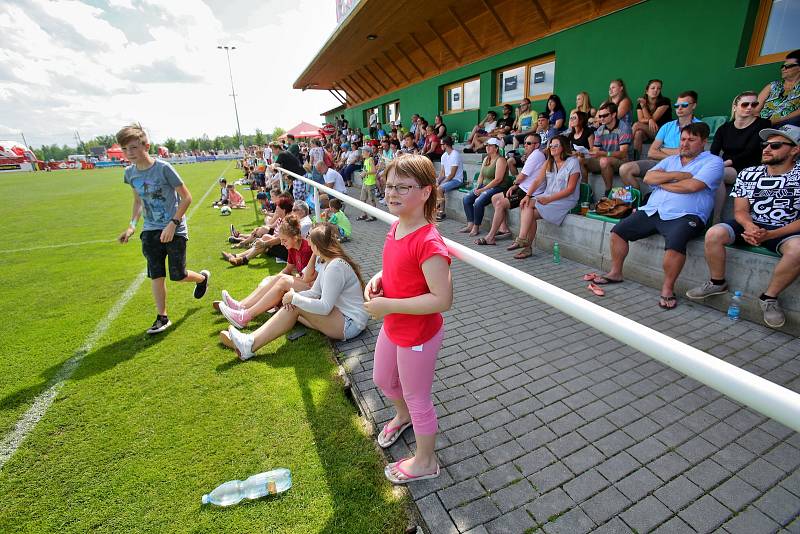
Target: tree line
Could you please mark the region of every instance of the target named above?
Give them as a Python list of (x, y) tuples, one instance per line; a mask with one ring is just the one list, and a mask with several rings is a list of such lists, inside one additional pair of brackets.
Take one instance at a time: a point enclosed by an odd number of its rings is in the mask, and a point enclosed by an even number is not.
[[(168, 138), (161, 143), (152, 143), (150, 153), (156, 153), (157, 146), (164, 146), (172, 153), (195, 151), (213, 151), (236, 150), (239, 145), (237, 134), (217, 136), (211, 139), (206, 133), (199, 137), (178, 140), (172, 137)], [(65, 160), (69, 154), (84, 154), (89, 155), (94, 147), (101, 147), (110, 148), (116, 141), (114, 134), (97, 136), (76, 146), (62, 145), (43, 145), (33, 151), (39, 159), (44, 161), (55, 160)], [(254, 134), (242, 134), (242, 140), (243, 146), (263, 145), (284, 134), (285, 130), (277, 126), (271, 133), (264, 133), (261, 129), (256, 129)]]

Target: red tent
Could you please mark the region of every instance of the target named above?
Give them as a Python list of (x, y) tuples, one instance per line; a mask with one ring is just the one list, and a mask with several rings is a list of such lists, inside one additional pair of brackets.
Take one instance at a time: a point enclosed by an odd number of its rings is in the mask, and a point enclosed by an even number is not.
[(124, 154), (119, 144), (115, 143), (107, 150), (107, 157), (112, 160), (118, 160), (120, 161), (125, 160)]
[(306, 122), (302, 122), (291, 129), (281, 136), (280, 139), (285, 139), (288, 134), (295, 135), (295, 138), (313, 138), (322, 137), (319, 131), (322, 127), (310, 124)]

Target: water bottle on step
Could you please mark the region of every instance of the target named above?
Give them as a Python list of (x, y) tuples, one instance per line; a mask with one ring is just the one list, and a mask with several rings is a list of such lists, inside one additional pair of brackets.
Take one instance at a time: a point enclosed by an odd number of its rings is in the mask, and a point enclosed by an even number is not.
[(560, 247), (558, 242), (554, 242), (553, 249), (553, 263), (558, 264), (559, 264), (561, 260), (560, 251)]
[(208, 494), (203, 495), (201, 500), (202, 504), (214, 504), (220, 506), (229, 506), (237, 504), (244, 499), (255, 499), (265, 496), (284, 492), (290, 488), (292, 484), (290, 470), (281, 468), (254, 475), (243, 481), (235, 480), (223, 483)]
[(727, 314), (728, 319), (732, 321), (738, 321), (740, 317), (741, 298), (742, 294), (741, 291), (735, 291), (734, 295), (731, 299), (731, 302), (728, 309)]

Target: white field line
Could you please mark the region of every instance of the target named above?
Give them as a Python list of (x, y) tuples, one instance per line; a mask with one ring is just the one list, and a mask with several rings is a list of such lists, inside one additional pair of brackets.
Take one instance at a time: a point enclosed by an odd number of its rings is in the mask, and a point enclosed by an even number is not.
[(50, 249), (68, 247), (74, 247), (94, 244), (111, 243), (117, 240), (115, 239), (108, 239), (104, 240), (95, 240), (72, 243), (64, 243), (24, 248), (0, 250), (0, 254), (7, 253), (12, 253), (25, 252), (46, 249)]
[[(50, 383), (46, 390), (36, 396), (32, 404), (16, 423), (14, 429), (0, 441), (0, 470), (16, 451), (23, 441), (31, 432), (42, 418), (55, 399), (60, 390), (77, 368), (85, 356), (93, 350), (95, 344), (106, 332), (110, 326), (141, 286), (145, 279), (145, 272), (140, 272), (80, 347), (68, 361), (64, 363)], [(191, 209), (187, 217), (188, 222), (199, 206), (203, 205), (206, 198), (217, 185), (219, 179), (215, 180), (203, 196)], [(220, 176), (224, 175), (230, 167), (232, 160)]]

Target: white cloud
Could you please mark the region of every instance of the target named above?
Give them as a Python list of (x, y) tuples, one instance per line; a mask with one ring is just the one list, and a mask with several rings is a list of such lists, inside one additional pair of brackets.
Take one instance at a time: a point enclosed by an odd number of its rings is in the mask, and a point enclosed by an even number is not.
[[(157, 143), (168, 137), (184, 138), (207, 134), (211, 136), (234, 133), (236, 128), (225, 53), (217, 48), (220, 43), (238, 46), (230, 53), (242, 131), (251, 134), (257, 127), (269, 132), (276, 126), (288, 128), (302, 120), (320, 124), (319, 113), (336, 106), (338, 102), (325, 91), (295, 91), (290, 86), (336, 26), (333, 0), (298, 0), (292, 3), (272, 2), (251, 5), (243, 15), (236, 0), (161, 2), (154, 0), (109, 0), (101, 7), (73, 0), (19, 2), (13, 0), (0, 3), (0, 133), (23, 130), (31, 145), (72, 143), (74, 130), (79, 130), (83, 139), (116, 131), (121, 125), (136, 119), (146, 126)], [(320, 2), (325, 2), (326, 9), (320, 11)]]

